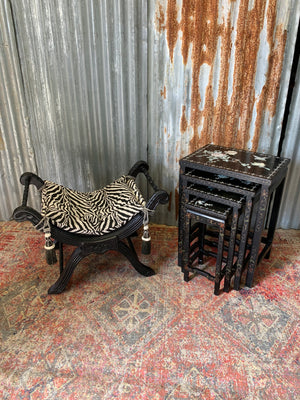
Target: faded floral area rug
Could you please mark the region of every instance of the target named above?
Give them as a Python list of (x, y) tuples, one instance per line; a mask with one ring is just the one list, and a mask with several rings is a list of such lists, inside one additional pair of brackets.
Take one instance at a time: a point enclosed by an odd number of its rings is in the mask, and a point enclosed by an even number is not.
[[(142, 261), (156, 269), (156, 275), (148, 278), (139, 275), (122, 255), (115, 252), (89, 256), (78, 265), (65, 292), (59, 295), (48, 295), (47, 290), (56, 280), (59, 274), (58, 265), (50, 266), (46, 264), (43, 248), (43, 236), (28, 223), (2, 222), (0, 226), (0, 399), (20, 399), (119, 399), (149, 400), (172, 399), (238, 400), (273, 399), (293, 400), (299, 398), (300, 388), (299, 366), (300, 266), (300, 231), (277, 230), (270, 259), (262, 262), (255, 273), (254, 287), (213, 296), (213, 283), (200, 275), (185, 283), (180, 269), (177, 265), (177, 227), (151, 226), (152, 256), (143, 256)], [(69, 257), (72, 248), (67, 246), (64, 257)], [(135, 237), (134, 242), (140, 252), (140, 239)]]

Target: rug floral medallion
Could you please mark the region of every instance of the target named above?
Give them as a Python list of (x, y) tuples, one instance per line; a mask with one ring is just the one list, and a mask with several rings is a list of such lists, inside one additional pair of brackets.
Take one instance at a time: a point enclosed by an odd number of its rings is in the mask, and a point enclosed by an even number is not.
[[(44, 258), (43, 237), (28, 223), (2, 222), (0, 226), (0, 398), (5, 400), (18, 399), (150, 399), (196, 399), (215, 400), (297, 399), (300, 392), (299, 328), (300, 312), (300, 231), (277, 230), (270, 260), (264, 260), (255, 272), (254, 288), (244, 287), (244, 276), (241, 290), (213, 296), (213, 283), (198, 275), (186, 283), (177, 262), (177, 228), (155, 225), (151, 226), (152, 252), (151, 256), (142, 256), (142, 261), (155, 269), (156, 275), (146, 278), (138, 274), (123, 256), (115, 252), (108, 252), (103, 255), (90, 255), (78, 265), (65, 292), (59, 295), (48, 295), (47, 290), (56, 280), (59, 274), (58, 265), (48, 266)], [(65, 247), (65, 259), (69, 257), (73, 248)], [(133, 238), (140, 255), (140, 238)]]

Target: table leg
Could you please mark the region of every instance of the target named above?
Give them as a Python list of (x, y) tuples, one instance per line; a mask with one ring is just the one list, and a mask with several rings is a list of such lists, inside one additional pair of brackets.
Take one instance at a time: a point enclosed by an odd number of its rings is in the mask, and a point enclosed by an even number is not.
[(238, 219), (239, 214), (238, 213), (238, 209), (234, 209), (232, 219), (231, 228), (227, 258), (226, 270), (225, 274), (224, 285), (224, 292), (229, 292), (232, 267), (235, 248), (236, 234)]
[(181, 177), (179, 179), (179, 204), (178, 217), (179, 215), (178, 222), (178, 264), (181, 268), (183, 266), (182, 262), (183, 242), (183, 229), (184, 221), (183, 210), (185, 202), (183, 196), (183, 191)]
[(268, 259), (270, 256), (271, 251), (271, 247), (273, 240), (277, 222), (280, 206), (283, 191), (285, 180), (286, 179), (284, 179), (277, 188), (275, 194), (273, 206), (268, 229), (267, 238), (267, 242), (266, 247), (267, 245), (269, 249), (264, 257)]
[(237, 261), (236, 263), (236, 267), (234, 283), (234, 290), (239, 290), (240, 288), (240, 284), (241, 276), (243, 269), (245, 253), (248, 239), (248, 234), (252, 211), (252, 204), (253, 202), (251, 197), (248, 197), (246, 201), (245, 213), (244, 218), (242, 230), (240, 238), (240, 241)]
[(215, 278), (214, 293), (215, 295), (219, 295), (219, 293), (221, 277), (222, 261), (223, 257), (223, 250), (225, 231), (225, 223), (221, 223), (219, 229), (219, 236), (218, 243), (217, 256), (216, 265)]
[(188, 267), (189, 267), (190, 245), (190, 229), (191, 223), (190, 218), (191, 220), (190, 214), (186, 213), (186, 208), (184, 207), (182, 211), (182, 215), (184, 219), (182, 223), (182, 235), (183, 233), (182, 242), (182, 262), (181, 267), (184, 274), (184, 281), (187, 282), (189, 281), (189, 272)]
[(262, 233), (264, 228), (265, 219), (267, 208), (269, 197), (269, 188), (265, 186), (262, 186), (261, 191), (256, 218), (253, 238), (252, 243), (249, 263), (247, 272), (246, 285), (251, 288), (252, 287), (254, 272), (258, 259)]

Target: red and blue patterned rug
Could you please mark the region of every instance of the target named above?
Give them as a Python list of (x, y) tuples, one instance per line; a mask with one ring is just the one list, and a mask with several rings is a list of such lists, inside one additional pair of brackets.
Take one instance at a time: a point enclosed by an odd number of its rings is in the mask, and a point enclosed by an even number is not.
[[(273, 399), (295, 400), (300, 394), (299, 362), (300, 270), (300, 231), (277, 231), (270, 259), (263, 261), (256, 272), (253, 288), (213, 296), (213, 283), (198, 275), (186, 284), (177, 263), (177, 227), (151, 226), (153, 255), (141, 259), (156, 270), (157, 275), (146, 278), (138, 274), (122, 256), (115, 252), (89, 256), (81, 262), (75, 271), (66, 291), (59, 295), (48, 295), (47, 290), (58, 277), (58, 266), (48, 266), (44, 260), (43, 236), (28, 223), (2, 222), (0, 226), (0, 332), (1, 338), (0, 361), (0, 397), (7, 400), (20, 399), (119, 399), (149, 400), (172, 399), (238, 400)], [(67, 247), (65, 254), (70, 254), (72, 247)], [(140, 240), (136, 237), (135, 242), (140, 249)]]

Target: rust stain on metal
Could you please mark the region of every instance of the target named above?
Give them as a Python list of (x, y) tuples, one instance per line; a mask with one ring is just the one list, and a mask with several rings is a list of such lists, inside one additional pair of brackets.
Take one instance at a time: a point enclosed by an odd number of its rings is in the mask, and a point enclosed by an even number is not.
[(194, 22), (195, 4), (195, 0), (184, 0), (182, 4), (182, 11), (181, 9), (182, 17), (180, 27), (182, 31), (182, 45), (181, 50), (183, 59), (183, 63), (186, 65), (187, 64), (189, 49), (192, 42), (193, 44), (194, 34)]
[[(257, 0), (252, 10), (248, 11), (248, 6), (247, 2), (243, 2), (243, 9), (244, 17), (242, 20), (239, 16), (238, 24), (236, 46), (238, 49), (239, 54), (235, 61), (237, 63), (243, 63), (240, 67), (240, 73), (234, 76), (235, 82), (234, 89), (238, 90), (240, 84), (240, 99), (235, 99), (236, 101), (231, 106), (233, 107), (238, 105), (240, 111), (239, 122), (239, 129), (234, 128), (237, 133), (234, 143), (236, 148), (245, 148), (246, 145), (249, 139), (249, 133), (253, 108), (255, 100), (255, 91), (254, 84), (255, 80), (257, 55), (260, 44), (260, 32), (262, 31), (264, 23), (264, 17), (266, 4), (265, 0)], [(239, 48), (239, 41), (244, 42), (243, 48)]]
[[(206, 88), (205, 99), (205, 107), (203, 111), (200, 110), (200, 106), (201, 98), (199, 88), (199, 76), (201, 66), (205, 63), (212, 66), (214, 61), (217, 45), (219, 29), (217, 21), (218, 9), (218, 1), (212, 1), (208, 2), (203, 0), (197, 0), (195, 4), (193, 41), (192, 54), (193, 73), (192, 74), (193, 80), (192, 84), (191, 107), (191, 116), (190, 123), (193, 128), (194, 135), (190, 142), (190, 151), (193, 151), (199, 147), (211, 141), (210, 135), (213, 117), (209, 111), (213, 106), (212, 79), (212, 70), (210, 73), (209, 83)], [(203, 116), (204, 123), (201, 134), (199, 136), (198, 129)]]
[(267, 108), (273, 118), (276, 112), (276, 107), (280, 86), (280, 79), (282, 71), (284, 56), (286, 42), (287, 36), (287, 32), (282, 26), (278, 26), (272, 48), (272, 52), (270, 56), (270, 67), (268, 73), (269, 82), (268, 89), (267, 104)]
[[(231, 129), (224, 129), (224, 121), (231, 116), (230, 115), (228, 104), (228, 87), (230, 70), (229, 72), (230, 62), (229, 64), (231, 49), (231, 39), (232, 29), (229, 21), (230, 15), (225, 23), (218, 27), (222, 38), (223, 45), (221, 55), (221, 66), (220, 70), (218, 96), (217, 95), (216, 105), (210, 98), (210, 109), (205, 110), (206, 114), (205, 118), (214, 118), (211, 121), (211, 126), (207, 127), (207, 132), (206, 139), (211, 142), (230, 146), (232, 139), (232, 133), (235, 132)], [(211, 74), (210, 85), (212, 85), (213, 76)], [(221, 138), (222, 143), (219, 142)]]
[(249, 77), (247, 74), (247, 68), (245, 69), (244, 63), (245, 59), (252, 67), (252, 72), (255, 64), (255, 55), (253, 60), (253, 55), (257, 50), (253, 43), (249, 47), (248, 54), (246, 53), (247, 41), (253, 36), (247, 26), (249, 24), (248, 7), (248, 1), (241, 1), (236, 27), (235, 51), (234, 70), (232, 85), (232, 92), (230, 102), (228, 105), (227, 90), (223, 86), (222, 98), (217, 100), (218, 104), (218, 108), (224, 106), (224, 113), (225, 119), (223, 122), (223, 144), (220, 139), (216, 141), (216, 134), (214, 138), (217, 144), (222, 144), (226, 146), (231, 145), (238, 148), (245, 148), (245, 142), (244, 137), (245, 131), (240, 137), (239, 132), (239, 125), (243, 126), (243, 121), (245, 118), (245, 112), (248, 109), (247, 96), (251, 96), (251, 101), (254, 102), (254, 89), (249, 92), (249, 88), (252, 84), (253, 74), (249, 70)]
[(165, 85), (163, 90), (161, 90), (161, 95), (165, 100), (167, 96), (166, 87)]
[(179, 24), (177, 20), (177, 5), (176, 0), (168, 0), (167, 6), (166, 17), (166, 33), (169, 50), (171, 62), (173, 62), (173, 58), (174, 50), (177, 40), (179, 29)]
[(284, 55), (287, 33), (280, 24), (276, 29), (275, 40), (270, 34), (269, 39), (271, 50), (269, 57), (269, 67), (267, 76), (268, 86), (264, 85), (257, 108), (257, 117), (255, 123), (255, 134), (252, 143), (252, 147), (256, 150), (258, 146), (262, 118), (266, 109), (269, 113), (269, 118), (273, 118), (276, 112), (276, 107), (280, 85), (280, 78), (282, 70)]
[[(181, 52), (184, 65), (186, 65), (190, 55), (192, 64), (192, 85), (190, 119), (186, 120), (186, 109), (183, 105), (180, 123), (180, 132), (186, 132), (188, 126), (192, 126), (193, 134), (189, 144), (189, 151), (193, 151), (208, 142), (242, 149), (247, 147), (250, 137), (250, 130), (254, 107), (256, 112), (255, 128), (252, 139), (252, 150), (256, 150), (258, 146), (261, 124), (267, 110), (271, 119), (275, 115), (286, 40), (286, 32), (282, 26), (276, 26), (278, 0), (256, 0), (249, 8), (249, 0), (240, 0), (236, 24), (232, 26), (232, 11), (237, 2), (231, 0), (227, 14), (219, 18), (219, 0), (182, 0), (181, 11), (181, 21), (177, 21), (178, 11), (176, 0), (167, 0), (166, 24), (160, 23), (161, 30), (165, 28), (171, 62), (173, 62), (175, 46), (181, 29), (182, 33)], [(257, 100), (255, 97), (255, 81), (257, 72), (257, 58), (261, 43), (261, 33), (265, 28), (265, 18), (267, 22), (267, 39), (270, 50), (265, 83)], [(199, 84), (200, 69), (205, 63), (208, 67), (208, 75), (204, 95), (205, 99), (201, 99)], [(217, 96), (214, 79), (216, 75), (214, 68), (216, 61), (219, 66)], [(233, 72), (230, 83), (230, 62), (233, 62)], [(159, 20), (164, 21), (162, 7)], [(205, 105), (200, 110), (200, 104)], [(228, 95), (229, 85), (231, 93)], [(234, 34), (234, 42), (231, 41)]]
[(161, 33), (165, 28), (165, 21), (164, 10), (162, 4), (159, 4), (158, 6), (158, 10), (156, 12), (156, 16), (157, 30)]
[(187, 130), (188, 126), (188, 122), (186, 118), (186, 107), (184, 104), (182, 107), (182, 114), (180, 124), (180, 129), (181, 133), (183, 133)]

